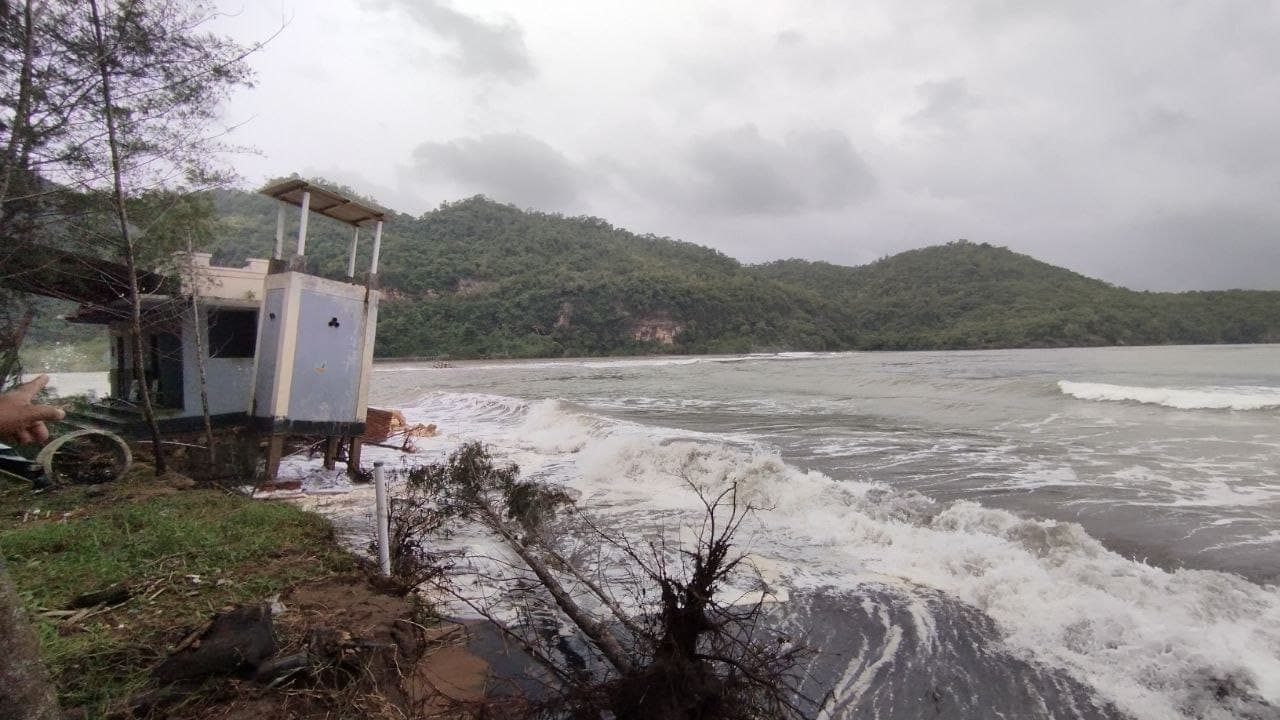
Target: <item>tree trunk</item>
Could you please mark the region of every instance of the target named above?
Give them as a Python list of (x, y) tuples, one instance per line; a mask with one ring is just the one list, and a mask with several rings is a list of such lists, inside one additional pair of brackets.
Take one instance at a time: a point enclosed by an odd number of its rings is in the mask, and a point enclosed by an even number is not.
[(633, 668), (632, 662), (617, 640), (602, 623), (578, 605), (553, 575), (548, 567), (525, 545), (515, 535), (506, 525), (497, 511), (493, 509), (483, 497), (478, 497), (477, 503), (486, 524), (499, 534), (510, 548), (522, 559), (552, 596), (557, 605), (574, 624), (588, 636), (606, 659), (620, 673), (630, 672)]
[(18, 151), (19, 146), (29, 146), (32, 141), (30, 122), (33, 65), (35, 56), (35, 36), (33, 0), (25, 0), (22, 10), (24, 29), (23, 58), (19, 73), (18, 95), (9, 139), (6, 144), (4, 161), (5, 165), (3, 175), (0, 179), (0, 204), (4, 203), (8, 198), (13, 181), (19, 169), (18, 157), (27, 153)]
[(113, 202), (121, 234), (129, 284), (130, 314), (130, 332), (133, 342), (135, 380), (139, 387), (139, 397), (152, 440), (155, 472), (158, 476), (166, 472), (164, 452), (144, 368), (145, 349), (142, 337), (141, 299), (137, 276), (136, 251), (129, 223), (123, 186), (123, 170), (120, 155), (111, 89), (108, 51), (104, 40), (97, 0), (90, 1), (96, 49), (98, 70), (101, 78), (101, 90), (113, 179)]
[(603, 588), (580, 570), (570, 561), (560, 555), (543, 540), (539, 538), (539, 543), (545, 548), (545, 552), (559, 565), (581, 582), (611, 611), (616, 619), (629, 631), (634, 635), (639, 636), (645, 631)]
[(37, 720), (54, 720), (61, 717), (56, 697), (40, 658), (38, 641), (12, 585), (2, 559), (0, 559), (0, 702), (1, 712), (10, 713), (9, 717)]
[(15, 383), (21, 371), (19, 353), (27, 331), (35, 315), (35, 309), (29, 306), (24, 310), (16, 326), (5, 340), (4, 347), (0, 349), (0, 389), (7, 387), (11, 377), (15, 377)]
[(194, 260), (194, 243), (189, 235), (187, 261), (191, 285), (191, 310), (193, 318), (194, 337), (197, 365), (199, 386), (208, 462), (212, 465), (216, 462), (216, 452), (209, 408), (207, 380), (207, 369), (204, 333), (208, 323), (199, 303), (200, 296), (199, 279)]

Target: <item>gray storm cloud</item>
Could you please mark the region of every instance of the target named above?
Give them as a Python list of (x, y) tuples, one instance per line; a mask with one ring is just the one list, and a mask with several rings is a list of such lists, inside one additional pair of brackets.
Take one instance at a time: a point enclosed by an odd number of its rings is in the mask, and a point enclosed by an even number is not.
[(549, 211), (567, 209), (580, 194), (584, 181), (581, 171), (562, 154), (543, 141), (521, 133), (504, 133), (421, 144), (412, 152), (412, 164), (407, 173), (426, 182), (446, 182), (466, 189), (470, 194), (483, 194), (500, 201)]
[[(232, 109), (235, 117), (308, 118), (308, 123), (261, 122), (244, 141), (270, 154), (271, 160), (245, 159), (243, 173), (268, 177), (315, 165), (353, 168), (415, 213), (477, 192), (528, 208), (603, 216), (616, 225), (705, 244), (749, 262), (796, 256), (850, 265), (959, 237), (1001, 245), (1102, 279), (1140, 289), (1280, 288), (1280, 141), (1280, 2), (1032, 2), (1004, 0), (713, 3), (699, 0), (661, 4), (432, 0), (308, 0), (293, 26), (254, 59), (264, 86), (249, 105)], [(279, 19), (275, 3), (226, 2), (228, 22), (241, 22), (246, 41)], [(297, 91), (300, 74), (384, 102), (341, 106), (319, 86)], [(362, 142), (334, 147), (333, 137), (355, 133)]]
[[(1260, 209), (1225, 205), (1196, 210), (1172, 212), (1128, 233), (1127, 241), (1120, 240), (1113, 252), (1127, 257), (1122, 266), (1129, 277), (1121, 277), (1121, 283), (1160, 289), (1178, 289), (1191, 288), (1214, 289), (1276, 287), (1280, 264), (1280, 208)], [(1224, 252), (1249, 262), (1224, 262)]]
[[(690, 208), (728, 215), (770, 215), (845, 208), (860, 203), (875, 192), (877, 181), (846, 135), (837, 130), (812, 130), (792, 132), (780, 140), (766, 138), (754, 125), (744, 125), (697, 137), (689, 143), (677, 165), (662, 183), (647, 183), (650, 202), (676, 202)], [(636, 186), (636, 177), (624, 178)]]
[(489, 76), (516, 83), (531, 79), (537, 73), (524, 41), (524, 32), (520, 25), (509, 19), (498, 22), (486, 21), (458, 10), (444, 0), (377, 0), (377, 6), (384, 8), (394, 5), (402, 9), (416, 22), (455, 46), (456, 53), (451, 59), (458, 70), (466, 75)]
[(917, 89), (922, 99), (923, 105), (919, 111), (910, 116), (909, 122), (918, 127), (945, 132), (964, 128), (967, 121), (967, 114), (981, 105), (980, 101), (971, 94), (964, 78), (954, 77), (941, 80), (931, 80), (920, 84)]

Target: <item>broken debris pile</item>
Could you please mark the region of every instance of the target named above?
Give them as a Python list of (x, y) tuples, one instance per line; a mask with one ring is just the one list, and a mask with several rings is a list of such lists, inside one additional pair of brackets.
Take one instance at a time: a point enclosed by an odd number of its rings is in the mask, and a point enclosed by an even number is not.
[[(363, 442), (384, 447), (391, 447), (410, 452), (416, 451), (410, 441), (414, 438), (434, 437), (437, 433), (437, 426), (433, 424), (424, 424), (420, 423), (410, 426), (403, 413), (398, 410), (389, 410), (370, 407), (366, 412), (366, 429), (361, 438)], [(401, 439), (401, 443), (398, 447), (390, 441)]]

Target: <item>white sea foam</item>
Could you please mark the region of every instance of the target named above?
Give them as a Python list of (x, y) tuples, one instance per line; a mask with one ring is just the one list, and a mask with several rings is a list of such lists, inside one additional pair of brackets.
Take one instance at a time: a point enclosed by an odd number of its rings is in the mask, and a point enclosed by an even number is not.
[(1207, 477), (1195, 483), (1182, 482), (1176, 485), (1183, 495), (1171, 503), (1175, 506), (1234, 507), (1265, 505), (1274, 502), (1277, 496), (1277, 488), (1272, 483), (1258, 484), (1242, 483), (1232, 478), (1216, 477)]
[(800, 471), (767, 454), (746, 455), (698, 444), (649, 445), (636, 439), (609, 439), (587, 445), (578, 461), (587, 502), (622, 497), (660, 517), (689, 502), (678, 475), (704, 483), (731, 476), (750, 488), (760, 505), (772, 507), (752, 534), (753, 552), (793, 564), (790, 580), (799, 587), (853, 586), (875, 572), (938, 588), (989, 613), (1007, 635), (1007, 642), (1027, 655), (1071, 671), (1138, 718), (1171, 718), (1196, 705), (1204, 717), (1215, 717), (1214, 707), (1203, 707), (1193, 681), (1205, 677), (1232, 678), (1273, 702), (1280, 700), (1280, 597), (1273, 588), (1261, 588), (1234, 576), (1204, 571), (1163, 571), (1110, 553), (1075, 524), (1030, 520), (965, 501), (943, 507), (921, 496), (899, 495), (866, 483), (838, 483), (818, 473)]
[[(109, 393), (110, 387), (108, 372), (66, 372), (48, 373), (50, 379), (47, 387), (52, 394), (59, 397), (69, 397), (77, 395), (103, 396)], [(29, 374), (23, 377), (24, 382), (35, 378), (35, 374)]]
[(818, 472), (799, 470), (768, 450), (711, 442), (712, 435), (694, 441), (673, 439), (681, 435), (582, 414), (557, 401), (528, 404), (491, 397), (470, 396), (438, 405), (499, 419), (487, 437), (497, 453), (510, 452), (528, 470), (549, 466), (582, 495), (581, 505), (626, 524), (677, 524), (697, 517), (697, 503), (686, 482), (712, 487), (734, 479), (754, 503), (767, 508), (743, 538), (751, 553), (769, 562), (796, 588), (852, 587), (872, 577), (890, 576), (941, 590), (990, 614), (1005, 635), (1008, 645), (1026, 655), (1067, 670), (1137, 718), (1230, 717), (1229, 711), (1204, 694), (1204, 678), (1228, 679), (1273, 703), (1280, 703), (1280, 592), (1224, 573), (1194, 570), (1164, 571), (1111, 553), (1076, 524), (1028, 519), (966, 501), (944, 504), (868, 482), (838, 482)]
[(433, 392), (419, 398), (417, 406), (405, 410), (407, 419), (414, 421), (419, 417), (444, 427), (473, 426), (496, 429), (504, 425), (520, 422), (529, 410), (529, 403), (508, 397), (481, 393), (455, 393)]
[(1229, 410), (1258, 410), (1280, 408), (1280, 388), (1267, 386), (1213, 386), (1181, 388), (1132, 386), (1060, 380), (1058, 386), (1062, 393), (1084, 400), (1099, 401), (1124, 401), (1158, 405), (1185, 410), (1206, 409)]

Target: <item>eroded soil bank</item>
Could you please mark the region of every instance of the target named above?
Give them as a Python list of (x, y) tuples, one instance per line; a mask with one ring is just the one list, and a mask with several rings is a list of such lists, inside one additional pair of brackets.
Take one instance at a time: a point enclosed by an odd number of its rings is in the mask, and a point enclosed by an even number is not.
[[(42, 654), (68, 717), (262, 718), (403, 717), (467, 717), (483, 695), (490, 679), (487, 663), (466, 649), (474, 633), (468, 628), (440, 620), (418, 601), (377, 584), (338, 541), (328, 520), (287, 503), (249, 499), (217, 487), (200, 487), (179, 476), (158, 478), (136, 471), (124, 480), (99, 486), (67, 486), (40, 493), (7, 479), (0, 489), (0, 551), (40, 640)], [(256, 630), (216, 621), (249, 607)], [(206, 660), (221, 642), (231, 642), (233, 661)], [(236, 655), (235, 643), (258, 632), (255, 652)], [(210, 672), (157, 670), (178, 660)]]

